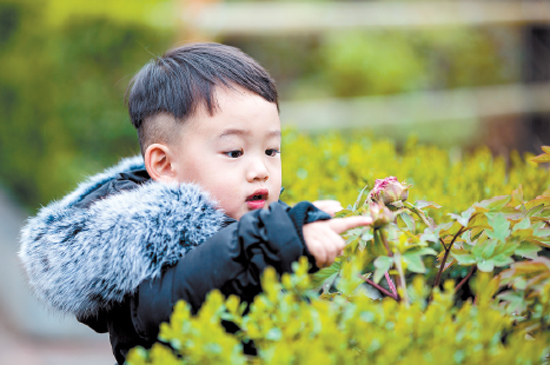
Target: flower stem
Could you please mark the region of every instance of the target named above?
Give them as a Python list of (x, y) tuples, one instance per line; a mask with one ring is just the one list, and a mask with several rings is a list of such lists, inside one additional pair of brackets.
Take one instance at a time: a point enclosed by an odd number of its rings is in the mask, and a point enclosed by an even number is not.
[[(400, 263), (394, 260), (394, 262), (398, 270), (400, 276), (394, 279), (404, 291), (404, 298), (406, 301), (408, 307), (408, 299), (406, 291), (406, 284)], [(389, 258), (390, 257), (394, 257), (394, 255), (389, 246), (389, 244), (385, 235), (384, 231), (382, 229), (378, 229), (379, 236), (383, 243), (388, 253)], [(396, 293), (396, 297), (399, 297), (397, 293), (397, 290)], [(391, 280), (387, 283), (390, 285)], [(388, 276), (390, 275), (386, 273)]]
[(378, 229), (377, 231), (378, 231), (380, 238), (382, 241), (387, 251), (389, 257), (393, 257), (393, 254), (390, 248), (386, 237), (382, 229)]
[(401, 256), (400, 257), (399, 253), (394, 261), (396, 267), (399, 274), (399, 283), (403, 293), (403, 299), (407, 307), (409, 307), (410, 303), (408, 296), (407, 291), (406, 283), (403, 269), (401, 265)]

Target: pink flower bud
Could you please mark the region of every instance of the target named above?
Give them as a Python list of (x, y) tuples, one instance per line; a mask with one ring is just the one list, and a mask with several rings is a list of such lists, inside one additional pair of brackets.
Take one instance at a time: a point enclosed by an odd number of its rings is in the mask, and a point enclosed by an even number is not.
[(395, 217), (388, 207), (386, 207), (382, 201), (372, 201), (368, 203), (368, 209), (365, 215), (369, 216), (373, 219), (372, 227), (377, 228), (381, 227), (395, 220)]
[(391, 176), (384, 179), (376, 179), (374, 187), (368, 195), (367, 200), (374, 201), (382, 201), (386, 204), (392, 204), (390, 203), (405, 201), (408, 197), (408, 190), (410, 186), (405, 184), (398, 181), (396, 177)]

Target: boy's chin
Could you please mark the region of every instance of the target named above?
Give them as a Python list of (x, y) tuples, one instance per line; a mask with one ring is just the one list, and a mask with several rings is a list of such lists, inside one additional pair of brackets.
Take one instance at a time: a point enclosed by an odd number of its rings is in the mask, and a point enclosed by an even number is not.
[(233, 213), (226, 212), (226, 215), (236, 220), (240, 220), (240, 218), (246, 214), (260, 209), (268, 209), (269, 205), (274, 202), (270, 201), (263, 201), (263, 204), (257, 203), (249, 204), (249, 202), (247, 202), (247, 203), (243, 209), (237, 212), (233, 212)]

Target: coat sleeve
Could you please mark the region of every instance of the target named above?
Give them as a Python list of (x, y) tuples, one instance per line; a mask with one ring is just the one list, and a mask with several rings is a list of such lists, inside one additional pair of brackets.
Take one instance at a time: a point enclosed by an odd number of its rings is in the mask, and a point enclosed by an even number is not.
[(174, 304), (181, 299), (189, 303), (193, 312), (198, 310), (211, 290), (218, 289), (225, 295), (234, 294), (249, 302), (261, 291), (260, 280), (261, 273), (268, 266), (274, 267), (279, 273), (290, 272), (292, 263), (302, 256), (307, 256), (315, 269), (314, 262), (303, 241), (302, 232), (302, 225), (315, 220), (331, 218), (328, 214), (324, 214), (310, 203), (302, 202), (291, 209), (283, 203), (272, 203), (268, 210), (257, 210), (244, 215), (240, 221), (224, 228), (185, 256), (175, 265), (165, 270), (159, 278), (142, 282), (132, 301), (132, 317), (137, 333), (144, 338), (153, 339), (157, 336), (160, 323), (168, 321)]

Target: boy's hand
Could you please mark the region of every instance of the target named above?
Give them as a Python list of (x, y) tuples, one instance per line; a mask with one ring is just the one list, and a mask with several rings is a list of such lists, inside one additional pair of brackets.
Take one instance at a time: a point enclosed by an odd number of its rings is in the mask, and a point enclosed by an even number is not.
[(332, 217), (334, 217), (336, 213), (342, 210), (343, 210), (343, 208), (340, 202), (335, 200), (320, 200), (312, 202), (313, 205), (319, 209), (327, 213)]
[(315, 259), (317, 267), (321, 268), (329, 266), (333, 263), (336, 257), (341, 255), (345, 246), (345, 240), (339, 235), (350, 229), (362, 226), (370, 225), (373, 220), (369, 217), (347, 217), (321, 221), (311, 223), (303, 225), (303, 234), (306, 246)]

